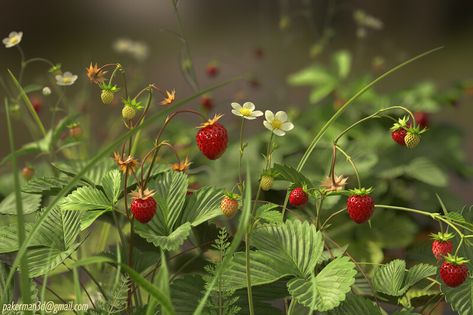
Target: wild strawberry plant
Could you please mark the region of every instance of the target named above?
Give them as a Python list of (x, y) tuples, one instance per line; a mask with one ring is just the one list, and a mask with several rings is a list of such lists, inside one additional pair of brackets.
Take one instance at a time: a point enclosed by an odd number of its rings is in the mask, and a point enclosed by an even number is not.
[[(21, 60), (19, 73), (8, 70), (4, 108), (11, 152), (1, 163), (12, 168), (7, 176), (14, 179), (9, 192), (0, 203), (0, 213), (4, 219), (0, 233), (0, 280), (1, 303), (73, 300), (77, 303), (90, 303), (90, 314), (271, 314), (417, 314), (435, 306), (443, 298), (460, 314), (473, 313), (471, 269), (473, 228), (470, 211), (455, 211), (431, 190), (444, 186), (445, 174), (435, 166), (446, 156), (425, 153), (440, 130), (431, 127), (425, 112), (409, 110), (409, 103), (418, 98), (416, 87), (393, 96), (381, 96), (371, 89), (376, 83), (410, 63), (437, 50), (426, 52), (387, 71), (371, 81), (359, 80), (354, 86), (345, 83), (350, 71), (350, 55), (346, 52), (334, 53), (334, 70), (315, 66), (290, 76), (289, 84), (313, 86), (309, 102), (316, 103), (330, 99), (335, 108), (313, 107), (303, 115), (263, 109), (250, 101), (229, 103), (222, 113), (211, 114), (214, 106), (210, 92), (233, 81), (221, 83), (180, 100), (174, 89), (165, 89), (153, 82), (139, 88), (121, 63), (91, 64), (85, 70), (97, 103), (104, 107), (119, 104), (119, 110), (109, 107), (119, 133), (93, 153), (84, 115), (68, 101), (68, 89), (80, 76), (63, 70), (61, 65), (42, 58), (26, 58), (20, 46), (22, 33), (13, 32), (3, 41), (6, 47), (19, 49)], [(414, 252), (425, 245), (414, 244), (415, 217), (440, 230), (427, 245), (428, 256)], [(29, 85), (24, 83), (29, 63), (45, 63), (52, 83)], [(35, 140), (17, 148), (13, 123), (25, 121)], [(40, 90), (45, 98), (52, 98), (49, 121), (38, 115), (46, 106), (29, 96)], [(182, 67), (192, 87), (196, 87), (192, 60), (186, 59)], [(213, 81), (223, 71), (217, 62), (210, 62), (204, 71)], [(413, 195), (423, 195), (424, 188), (431, 203), (408, 203)], [(395, 257), (393, 249), (413, 246), (409, 254)], [(221, 115), (233, 115), (240, 125), (234, 129)], [(446, 157), (457, 163), (450, 168), (461, 173), (461, 157)], [(189, 146), (178, 142), (181, 132), (193, 139)], [(31, 162), (20, 170), (19, 159), (27, 156)], [(189, 107), (199, 98), (204, 111)], [(247, 137), (259, 124), (265, 132)], [(361, 107), (349, 116), (349, 105)], [(190, 115), (183, 125), (177, 118)], [(418, 180), (417, 191), (409, 191)]]

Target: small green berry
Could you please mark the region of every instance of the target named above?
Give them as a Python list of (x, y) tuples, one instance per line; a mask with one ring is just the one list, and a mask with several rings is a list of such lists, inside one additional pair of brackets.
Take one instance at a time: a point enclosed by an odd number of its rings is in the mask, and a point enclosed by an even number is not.
[(108, 90), (102, 90), (101, 95), (101, 99), (104, 104), (111, 104), (113, 102), (114, 98), (114, 93), (112, 91)]
[(271, 189), (273, 184), (273, 182), (274, 180), (272, 176), (264, 175), (261, 178), (260, 182), (260, 186), (263, 191), (267, 191)]
[(134, 118), (136, 114), (136, 109), (131, 106), (126, 105), (126, 106), (123, 107), (122, 112), (122, 117), (127, 120), (130, 120)]

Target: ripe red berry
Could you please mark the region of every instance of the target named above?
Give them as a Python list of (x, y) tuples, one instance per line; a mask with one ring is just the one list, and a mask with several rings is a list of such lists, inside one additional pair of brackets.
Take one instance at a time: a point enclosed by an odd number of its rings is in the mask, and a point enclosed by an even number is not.
[(213, 99), (209, 96), (203, 96), (200, 100), (200, 105), (207, 111), (211, 111), (213, 109), (214, 105)]
[(401, 128), (391, 132), (391, 136), (394, 141), (401, 145), (406, 146), (405, 141), (404, 139), (407, 133), (407, 132), (405, 129)]
[(198, 127), (200, 128), (196, 135), (196, 141), (199, 148), (202, 153), (210, 160), (214, 160), (220, 157), (225, 151), (227, 147), (228, 140), (228, 136), (226, 128), (224, 126), (217, 122), (221, 115), (214, 115), (216, 116), (212, 119)]
[(429, 118), (429, 114), (425, 112), (415, 112), (414, 115), (415, 120), (418, 126), (423, 129), (424, 128), (428, 127), (430, 119)]
[(42, 103), (43, 103), (42, 99), (39, 97), (35, 97), (31, 98), (31, 103), (33, 107), (37, 114), (38, 113), (39, 113), (42, 107)]
[(450, 233), (440, 233), (440, 232), (436, 234), (431, 234), (431, 235), (434, 240), (432, 244), (432, 252), (436, 259), (439, 260), (443, 259), (444, 256), (446, 256), (452, 252), (453, 248), (453, 244), (451, 240), (450, 239), (454, 237), (454, 235)]
[(465, 260), (454, 257), (450, 255), (446, 257), (446, 261), (443, 262), (440, 268), (440, 277), (445, 284), (450, 287), (456, 287), (460, 285), (465, 281), (468, 276), (469, 271)]
[(307, 203), (308, 201), (308, 195), (304, 190), (302, 187), (297, 187), (293, 189), (290, 194), (289, 199), (290, 204), (294, 206), (301, 206)]
[(370, 219), (373, 213), (374, 207), (374, 199), (368, 194), (371, 192), (371, 188), (367, 190), (365, 188), (352, 190), (352, 194), (347, 200), (347, 207), (348, 213), (351, 219), (355, 222), (359, 224), (363, 223)]
[(224, 196), (220, 204), (220, 208), (221, 208), (223, 214), (228, 217), (231, 217), (237, 212), (239, 205), (238, 201), (234, 195), (230, 195), (232, 196)]
[(147, 189), (143, 192), (140, 190), (132, 193), (133, 200), (130, 207), (132, 212), (135, 219), (142, 223), (147, 223), (152, 219), (156, 212), (157, 203), (153, 197), (153, 193)]
[(212, 78), (217, 76), (218, 72), (219, 74), (219, 69), (217, 65), (213, 63), (209, 64), (208, 63), (206, 70), (207, 75)]

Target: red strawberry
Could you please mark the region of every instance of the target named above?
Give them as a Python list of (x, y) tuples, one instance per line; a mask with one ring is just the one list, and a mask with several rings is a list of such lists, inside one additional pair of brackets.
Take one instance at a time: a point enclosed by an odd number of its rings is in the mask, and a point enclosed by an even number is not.
[(229, 193), (227, 193), (222, 200), (220, 204), (220, 208), (221, 208), (223, 214), (228, 217), (232, 217), (235, 214), (239, 207), (239, 204), (237, 199), (238, 197), (237, 195)]
[(136, 192), (132, 193), (133, 200), (130, 207), (132, 212), (135, 219), (142, 223), (147, 223), (152, 219), (156, 212), (156, 208), (157, 204), (153, 196), (154, 193), (146, 189), (143, 193), (141, 189)]
[(293, 189), (290, 194), (289, 199), (290, 204), (294, 206), (300, 206), (305, 205), (308, 201), (308, 195), (302, 187), (297, 187)]
[(439, 233), (431, 235), (434, 240), (432, 244), (432, 252), (436, 259), (439, 260), (451, 253), (453, 249), (453, 244), (451, 240), (450, 239), (454, 237), (454, 235), (450, 233), (440, 233), (439, 231)]
[(428, 127), (429, 123), (429, 114), (425, 112), (415, 112), (414, 114), (415, 120), (418, 126), (420, 126), (421, 129)]
[(196, 141), (199, 148), (202, 153), (210, 160), (214, 160), (220, 157), (225, 151), (227, 147), (228, 139), (227, 131), (224, 126), (217, 122), (221, 117), (223, 115), (215, 115), (213, 119), (210, 119), (199, 127), (200, 128), (196, 135)]
[(408, 131), (404, 128), (407, 128), (408, 124), (408, 117), (403, 117), (402, 119), (400, 118), (391, 128), (391, 136), (394, 141), (401, 145), (405, 146), (406, 144), (404, 139)]
[(445, 259), (440, 268), (440, 277), (445, 284), (450, 287), (456, 287), (462, 284), (467, 278), (469, 273), (468, 268), (466, 264), (468, 261), (460, 257), (452, 256), (449, 254)]
[(370, 219), (373, 213), (374, 207), (374, 199), (369, 195), (373, 189), (360, 188), (362, 189), (357, 189), (351, 190), (351, 194), (347, 200), (347, 207), (348, 213), (351, 219), (355, 222), (359, 224), (363, 223)]
[(207, 111), (211, 111), (213, 109), (214, 105), (213, 99), (209, 96), (203, 96), (200, 100), (200, 105)]
[(42, 107), (42, 102), (43, 104), (42, 98), (38, 97), (35, 97), (31, 98), (31, 103), (33, 107), (37, 114), (38, 113), (39, 113)]
[(207, 75), (212, 78), (217, 76), (218, 72), (219, 74), (219, 69), (216, 63), (214, 62), (208, 64), (206, 70)]

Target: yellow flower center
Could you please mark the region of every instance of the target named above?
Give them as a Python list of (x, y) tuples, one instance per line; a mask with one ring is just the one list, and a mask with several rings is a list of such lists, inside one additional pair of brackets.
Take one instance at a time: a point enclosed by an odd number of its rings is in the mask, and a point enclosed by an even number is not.
[(281, 129), (281, 127), (283, 123), (281, 120), (275, 119), (271, 122), (271, 127), (272, 125), (273, 129)]
[(240, 114), (242, 114), (244, 116), (250, 116), (252, 112), (253, 111), (247, 108), (241, 108), (240, 110)]
[(69, 77), (63, 77), (63, 82), (66, 83), (71, 83), (72, 81), (73, 80)]

